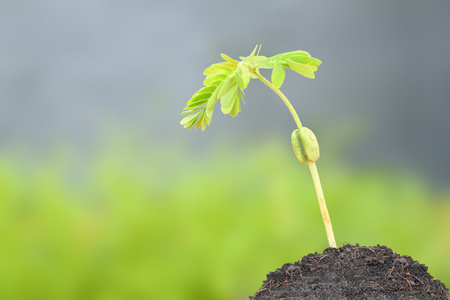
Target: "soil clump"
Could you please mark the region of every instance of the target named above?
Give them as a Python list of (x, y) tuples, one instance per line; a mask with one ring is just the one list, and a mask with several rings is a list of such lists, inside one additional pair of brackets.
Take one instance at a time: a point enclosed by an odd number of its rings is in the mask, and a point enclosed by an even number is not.
[(297, 262), (286, 264), (281, 268), (269, 273), (261, 288), (250, 299), (256, 300), (279, 299), (291, 300), (296, 299), (406, 299), (450, 299), (449, 291), (444, 284), (430, 275), (426, 266), (414, 260), (409, 256), (401, 256), (385, 246), (369, 247), (349, 244), (339, 248), (326, 248), (322, 254), (315, 253), (307, 255)]

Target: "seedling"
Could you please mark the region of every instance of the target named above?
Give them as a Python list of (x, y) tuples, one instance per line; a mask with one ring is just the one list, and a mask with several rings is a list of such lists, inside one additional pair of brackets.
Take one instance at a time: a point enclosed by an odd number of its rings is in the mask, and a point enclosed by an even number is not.
[[(294, 119), (298, 128), (291, 133), (291, 140), (296, 157), (303, 164), (308, 165), (312, 176), (328, 240), (330, 247), (337, 248), (319, 177), (318, 171), (315, 163), (319, 157), (319, 147), (316, 137), (310, 129), (303, 127), (299, 117), (291, 103), (280, 90), (285, 78), (285, 69), (290, 69), (308, 78), (315, 78), (314, 73), (322, 62), (304, 51), (296, 51), (279, 54), (269, 58), (259, 55), (260, 46), (256, 46), (250, 55), (246, 57), (240, 57), (241, 61), (235, 60), (224, 54), (220, 54), (225, 61), (211, 65), (202, 73), (207, 76), (203, 83), (204, 87), (197, 91), (187, 103), (182, 114), (190, 114), (181, 120), (180, 124), (190, 129), (201, 127), (203, 131), (211, 121), (215, 105), (220, 98), (221, 109), (224, 114), (229, 114), (234, 117), (240, 112), (245, 90), (249, 83), (251, 78), (259, 79), (276, 93), (283, 101), (288, 108)], [(260, 74), (259, 69), (273, 69), (270, 82)]]

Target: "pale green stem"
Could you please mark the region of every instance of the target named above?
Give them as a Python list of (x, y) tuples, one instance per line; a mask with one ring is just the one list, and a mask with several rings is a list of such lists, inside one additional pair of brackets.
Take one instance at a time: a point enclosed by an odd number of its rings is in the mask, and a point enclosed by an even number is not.
[(320, 209), (325, 227), (326, 231), (327, 237), (330, 247), (336, 248), (336, 244), (329, 214), (327, 208), (321, 185), (319, 176), (316, 164), (313, 162), (308, 162), (308, 164), (313, 180), (319, 204)]
[(283, 100), (285, 104), (288, 108), (292, 115), (296, 123), (299, 130), (302, 126), (300, 119), (294, 108), (290, 102), (284, 94), (276, 87), (273, 84), (260, 74), (258, 70), (255, 70), (253, 74), (256, 76), (264, 83), (269, 87)]
[[(315, 188), (323, 221), (325, 226), (328, 241), (330, 247), (337, 248), (332, 227), (325, 200), (316, 164), (314, 162), (308, 161), (308, 165), (311, 173)], [(283, 93), (269, 81), (264, 77), (260, 74), (258, 70), (254, 70), (253, 74), (258, 78), (276, 93), (284, 102), (288, 108), (292, 115), (299, 129), (302, 127), (299, 117), (291, 103)]]

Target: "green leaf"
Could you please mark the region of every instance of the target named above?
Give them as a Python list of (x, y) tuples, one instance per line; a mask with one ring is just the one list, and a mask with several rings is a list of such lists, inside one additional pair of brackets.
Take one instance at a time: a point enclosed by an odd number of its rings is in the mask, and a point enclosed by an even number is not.
[(215, 89), (215, 87), (209, 86), (205, 86), (200, 89), (194, 94), (192, 98), (200, 94), (206, 93), (210, 93), (214, 91)]
[(320, 65), (321, 61), (315, 58), (311, 58), (309, 53), (305, 51), (298, 50), (296, 51), (288, 52), (279, 54), (256, 62), (259, 67), (265, 69), (273, 69), (275, 60), (279, 61), (281, 65), (285, 68), (290, 68), (286, 61), (288, 59), (292, 60), (296, 62), (314, 65), (316, 66)]
[(297, 50), (298, 51), (294, 51), (281, 54), (280, 58), (278, 59), (281, 61), (285, 61), (291, 57), (296, 56), (310, 57), (310, 55), (309, 53), (305, 51)]
[(207, 128), (205, 127), (210, 124), (211, 119), (208, 120), (206, 117), (205, 113), (203, 111), (203, 113), (199, 118), (199, 120), (196, 126), (196, 128), (200, 128), (200, 125), (203, 131)]
[(220, 80), (217, 80), (211, 83), (210, 84), (209, 86), (219, 87), (218, 86), (224, 81)]
[(238, 90), (238, 94), (241, 101), (245, 104), (244, 98), (245, 94), (243, 90), (239, 89)]
[(273, 61), (269, 60), (271, 59), (266, 58), (264, 59), (260, 60), (259, 59), (256, 63), (259, 68), (268, 69), (274, 68), (273, 67)]
[(250, 77), (248, 73), (244, 73), (243, 77), (244, 83), (244, 89), (247, 88), (248, 85), (250, 81)]
[(205, 86), (199, 90), (191, 97), (182, 113), (189, 115), (181, 120), (181, 124), (190, 128), (202, 128), (203, 130), (210, 124), (216, 103), (221, 99), (221, 109), (224, 114), (229, 114), (234, 117), (241, 111), (241, 100), (244, 104), (244, 89), (247, 88), (251, 78), (258, 78), (256, 71), (260, 68), (269, 69), (273, 69), (271, 78), (273, 85), (277, 88), (281, 87), (285, 78), (285, 68), (289, 68), (302, 75), (309, 78), (314, 78), (314, 72), (321, 63), (321, 61), (310, 56), (308, 52), (302, 51), (295, 51), (283, 53), (268, 58), (259, 54), (261, 46), (257, 45), (248, 57), (240, 57), (241, 62), (233, 59), (225, 54), (220, 54), (224, 61), (210, 65), (203, 73), (206, 77), (203, 82)]
[(189, 129), (191, 129), (195, 123), (197, 118), (200, 114), (200, 112), (197, 113), (193, 114), (192, 114), (184, 118), (180, 121), (180, 124), (184, 126), (184, 128), (189, 127)]
[(203, 83), (205, 86), (209, 86), (216, 81), (221, 81), (225, 80), (228, 76), (225, 74), (214, 74), (216, 75), (211, 75), (207, 76)]
[(217, 95), (217, 97), (218, 99), (222, 97), (236, 84), (236, 80), (234, 76), (229, 76), (223, 83), (222, 85), (218, 87), (219, 91)]
[(315, 78), (314, 71), (308, 65), (300, 63), (295, 62), (291, 60), (286, 60), (287, 63), (292, 70), (308, 78)]
[(187, 105), (185, 109), (192, 108), (200, 105), (202, 105), (197, 103), (204, 101), (203, 102), (209, 101), (208, 100), (209, 98), (216, 88), (215, 86), (211, 86), (209, 87), (204, 87), (202, 88), (194, 94), (192, 98), (187, 102)]
[(280, 88), (284, 82), (285, 74), (284, 68), (283, 68), (278, 60), (275, 60), (274, 62), (274, 66), (271, 78), (272, 82), (273, 83), (275, 87)]
[(199, 108), (200, 107), (195, 107), (197, 108), (184, 108), (183, 112), (180, 114), (190, 114), (197, 111)]
[(236, 116), (235, 114), (234, 116), (231, 113), (236, 105), (236, 102), (240, 102), (239, 97), (237, 93), (233, 95), (228, 106), (222, 106), (221, 109), (224, 114), (228, 114), (232, 115), (233, 117)]
[(240, 102), (240, 98), (236, 95), (236, 99), (234, 100), (234, 104), (232, 110), (231, 109), (230, 114), (232, 117), (236, 117), (237, 115), (241, 110)]
[(226, 61), (230, 63), (235, 64), (237, 65), (239, 62), (231, 58), (225, 54), (221, 54), (221, 57)]
[(276, 55), (268, 58), (267, 60), (271, 62), (273, 64), (274, 61), (276, 60), (280, 61), (281, 64), (285, 63), (285, 61), (291, 57), (295, 56), (299, 56), (310, 57), (309, 53), (306, 53), (308, 52), (298, 50), (298, 51), (287, 52), (279, 54)]
[(233, 106), (234, 103), (232, 102), (238, 97), (237, 90), (238, 92), (238, 87), (236, 83), (232, 88), (230, 88), (228, 92), (221, 98), (221, 107), (222, 111), (224, 114), (228, 114), (231, 110)]
[(288, 59), (293, 56), (303, 56), (310, 57), (310, 55), (309, 53), (305, 51), (298, 50), (296, 51), (288, 52), (279, 54), (269, 58), (271, 61), (278, 60), (282, 62), (286, 61)]
[(220, 63), (214, 64), (207, 68), (203, 73), (203, 74), (208, 76), (209, 75), (224, 74), (229, 75), (234, 72), (234, 69), (232, 68), (232, 64), (231, 64), (224, 62), (222, 63)]
[(237, 83), (239, 87), (239, 88), (244, 89), (245, 89), (245, 85), (244, 81), (242, 77), (239, 73), (240, 72), (236, 72), (235, 77)]
[(215, 69), (216, 71), (222, 74), (230, 75), (234, 73), (235, 69), (231, 68), (232, 67), (227, 66), (224, 64), (218, 64)]
[(259, 56), (260, 55), (253, 57), (252, 61), (253, 60), (255, 62), (262, 61), (267, 59), (267, 57), (263, 56)]
[(213, 110), (215, 105), (219, 99), (217, 96), (219, 90), (223, 84), (223, 83), (220, 85), (219, 85), (212, 95), (211, 95), (206, 104), (206, 109), (205, 113), (207, 118), (210, 119), (211, 119), (213, 114)]
[(319, 60), (315, 58), (304, 56), (294, 55), (296, 56), (291, 56), (289, 59), (293, 61), (298, 63), (307, 64), (311, 66), (319, 66), (322, 62)]
[(196, 95), (198, 96), (192, 98), (187, 104), (186, 108), (194, 108), (199, 106), (207, 102), (212, 93), (202, 93), (204, 94)]

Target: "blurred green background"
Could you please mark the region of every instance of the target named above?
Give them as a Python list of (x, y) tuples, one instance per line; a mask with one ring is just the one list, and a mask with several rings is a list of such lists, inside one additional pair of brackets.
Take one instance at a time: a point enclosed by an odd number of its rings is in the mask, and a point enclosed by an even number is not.
[[(147, 148), (127, 135), (116, 134), (92, 160), (80, 179), (69, 163), (77, 157), (66, 144), (31, 168), (23, 163), (27, 156), (26, 150), (18, 146), (0, 155), (0, 241), (0, 299), (245, 299), (257, 291), (268, 273), (288, 262), (293, 262), (310, 253), (323, 251), (327, 246), (326, 236), (308, 169), (297, 161), (290, 147), (289, 139), (267, 139), (235, 148), (217, 140), (200, 153), (190, 150), (183, 142), (169, 143)], [(449, 235), (450, 194), (437, 193), (427, 188), (427, 182), (409, 172), (402, 173), (385, 166), (368, 170), (350, 169), (337, 162), (332, 155), (325, 154), (318, 164), (338, 244), (387, 245), (399, 254), (408, 255), (428, 266), (431, 274), (445, 283), (450, 284)], [(334, 152), (328, 145), (322, 152)]]
[(295, 125), (281, 101), (262, 83), (253, 80), (246, 90), (246, 104), (237, 118), (222, 115), (218, 108), (206, 132), (185, 130), (179, 124), (184, 104), (202, 86), (204, 68), (220, 60), (220, 52), (235, 58), (249, 54), (256, 44), (262, 44), (261, 55), (271, 56), (281, 52), (305, 50), (323, 61), (313, 81), (288, 71), (282, 89), (300, 115), (303, 124), (316, 132), (321, 148), (321, 157), (317, 164), (338, 244), (385, 245), (428, 266), (431, 274), (450, 286), (450, 169), (449, 150), (450, 72), (450, 1), (444, 0), (429, 2), (418, 0), (401, 1), (261, 0), (193, 1), (120, 0), (0, 1), (0, 299), (244, 299), (258, 291), (267, 273), (313, 252), (322, 252), (328, 245), (309, 171), (295, 159), (289, 139)]

